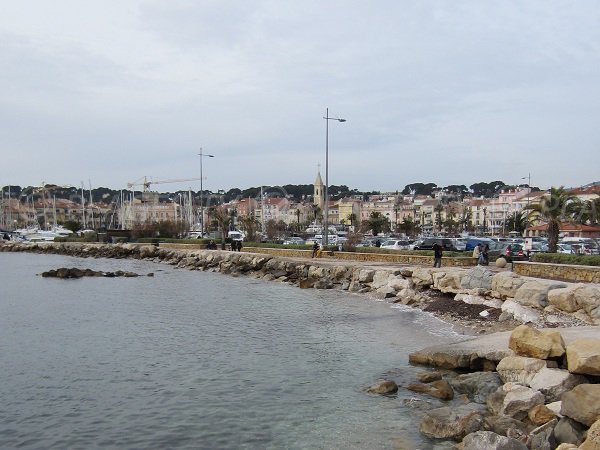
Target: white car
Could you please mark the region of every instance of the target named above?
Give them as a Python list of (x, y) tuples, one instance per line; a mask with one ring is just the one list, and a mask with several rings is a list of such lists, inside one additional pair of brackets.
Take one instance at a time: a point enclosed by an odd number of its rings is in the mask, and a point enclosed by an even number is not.
[(387, 240), (382, 243), (382, 244), (380, 248), (389, 249), (404, 250), (408, 250), (410, 249), (410, 245), (409, 241), (405, 240)]
[(303, 245), (305, 242), (302, 238), (298, 237), (290, 237), (283, 242), (283, 245)]

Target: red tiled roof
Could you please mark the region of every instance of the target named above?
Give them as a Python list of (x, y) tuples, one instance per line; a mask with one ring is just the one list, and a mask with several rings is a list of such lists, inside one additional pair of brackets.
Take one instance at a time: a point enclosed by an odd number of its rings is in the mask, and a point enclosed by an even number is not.
[[(578, 231), (589, 232), (600, 232), (600, 226), (595, 226), (580, 224), (565, 223), (561, 223), (559, 227), (560, 231), (567, 232), (574, 232)], [(546, 231), (548, 227), (548, 224), (542, 224), (536, 226), (528, 227), (527, 230), (534, 231)]]

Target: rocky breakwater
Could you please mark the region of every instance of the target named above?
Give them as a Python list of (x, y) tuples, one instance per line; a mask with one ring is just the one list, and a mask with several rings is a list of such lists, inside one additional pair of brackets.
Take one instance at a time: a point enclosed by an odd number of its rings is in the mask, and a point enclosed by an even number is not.
[[(54, 269), (40, 273), (42, 277), (47, 278), (74, 279), (85, 277), (108, 277), (106, 278), (123, 277), (130, 278), (139, 276), (139, 274), (133, 272), (120, 270), (112, 272), (113, 271), (95, 271), (91, 269), (67, 268), (61, 268), (57, 269)], [(152, 277), (154, 273), (150, 273), (146, 275)]]
[(567, 283), (519, 276), (509, 271), (493, 272), (483, 267), (464, 268), (456, 267), (435, 268), (419, 266), (370, 265), (366, 263), (272, 256), (264, 253), (169, 249), (150, 245), (57, 243), (23, 244), (9, 242), (0, 246), (0, 251), (22, 251), (64, 254), (81, 257), (134, 258), (164, 263), (191, 270), (212, 271), (235, 275), (243, 275), (293, 284), (302, 288), (337, 289), (358, 293), (365, 293), (388, 301), (417, 307), (483, 332), (513, 328), (520, 323), (532, 323), (538, 326), (563, 326), (600, 324), (600, 285)]
[[(561, 329), (538, 329), (522, 324), (511, 333), (499, 333), (461, 343), (426, 349), (410, 355), (411, 363), (426, 363), (437, 368), (435, 372), (424, 372), (417, 375), (418, 382), (399, 387), (419, 393), (422, 397), (436, 399), (437, 403), (428, 403), (432, 408), (421, 413), (420, 432), (428, 438), (459, 441), (458, 447), (467, 450), (494, 449), (519, 449), (542, 450), (567, 449), (600, 450), (600, 336), (596, 327)], [(469, 371), (475, 360), (487, 360), (489, 364), (479, 364), (477, 371)], [(462, 367), (460, 372), (442, 369), (449, 367)]]

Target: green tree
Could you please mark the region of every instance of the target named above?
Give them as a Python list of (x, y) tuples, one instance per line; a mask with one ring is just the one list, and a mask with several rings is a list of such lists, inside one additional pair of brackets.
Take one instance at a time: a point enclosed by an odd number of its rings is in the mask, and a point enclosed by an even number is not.
[(567, 192), (563, 186), (556, 188), (552, 187), (549, 193), (541, 198), (540, 203), (531, 205), (527, 208), (537, 215), (539, 219), (547, 223), (547, 229), (549, 252), (556, 253), (560, 229), (560, 223), (563, 221), (572, 220), (575, 205), (574, 201), (575, 197)]
[(223, 242), (228, 235), (228, 231), (229, 225), (231, 221), (231, 217), (230, 217), (225, 209), (221, 207), (214, 207), (213, 210), (213, 217), (217, 225), (218, 230), (221, 231)]
[(242, 229), (246, 234), (246, 239), (252, 242), (256, 240), (256, 232), (258, 228), (259, 224), (255, 217), (252, 214), (247, 216), (241, 216), (237, 218), (241, 224)]
[(63, 227), (75, 233), (80, 230), (82, 229), (82, 224), (79, 222), (75, 220), (68, 220), (63, 223)]
[(578, 199), (573, 202), (573, 206), (574, 220), (578, 223), (582, 224), (597, 225), (600, 223), (600, 197), (592, 200), (582, 201)]
[(524, 232), (527, 226), (528, 216), (521, 211), (516, 211), (508, 217), (507, 217), (506, 221), (504, 225), (505, 229), (509, 231), (515, 231), (521, 234)]
[(390, 230), (390, 220), (379, 212), (375, 211), (370, 214), (368, 219), (363, 222), (363, 227), (367, 230), (371, 230), (374, 236), (376, 236), (382, 232), (386, 232)]
[(355, 224), (357, 219), (357, 217), (355, 213), (352, 213), (348, 215), (347, 218), (350, 222), (350, 224), (351, 226)]
[(408, 236), (413, 236), (419, 233), (420, 229), (419, 227), (414, 221), (411, 217), (404, 217), (402, 222), (399, 225), (399, 230), (403, 233)]
[(437, 226), (439, 232), (443, 231), (442, 230), (442, 213), (444, 210), (444, 206), (441, 204), (443, 203), (439, 203), (435, 205), (434, 210), (436, 214), (435, 217), (435, 222)]

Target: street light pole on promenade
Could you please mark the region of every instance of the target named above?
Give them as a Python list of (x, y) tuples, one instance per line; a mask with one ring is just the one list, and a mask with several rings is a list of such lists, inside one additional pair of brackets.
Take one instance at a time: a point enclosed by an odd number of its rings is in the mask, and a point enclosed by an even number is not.
[(530, 172), (529, 172), (527, 177), (523, 177), (520, 179), (524, 180), (527, 179), (528, 181), (528, 188), (527, 201), (527, 205), (526, 209), (528, 210), (526, 217), (526, 231), (529, 225), (529, 215), (530, 211), (529, 208), (530, 204), (531, 184), (531, 176)]
[(198, 153), (200, 161), (200, 207), (201, 211), (200, 215), (201, 219), (201, 237), (204, 238), (204, 232), (205, 228), (204, 223), (204, 215), (203, 192), (203, 158), (208, 157), (212, 158), (215, 156), (211, 154), (204, 154), (202, 148), (200, 148), (200, 152)]
[(328, 182), (328, 157), (329, 137), (329, 133), (328, 129), (330, 120), (334, 120), (340, 122), (346, 122), (346, 119), (338, 118), (334, 117), (330, 117), (328, 112), (328, 108), (326, 108), (326, 116), (322, 118), (326, 119), (326, 144), (325, 179), (325, 191), (324, 214), (324, 229), (322, 234), (323, 238), (322, 243), (324, 247), (328, 245)]

